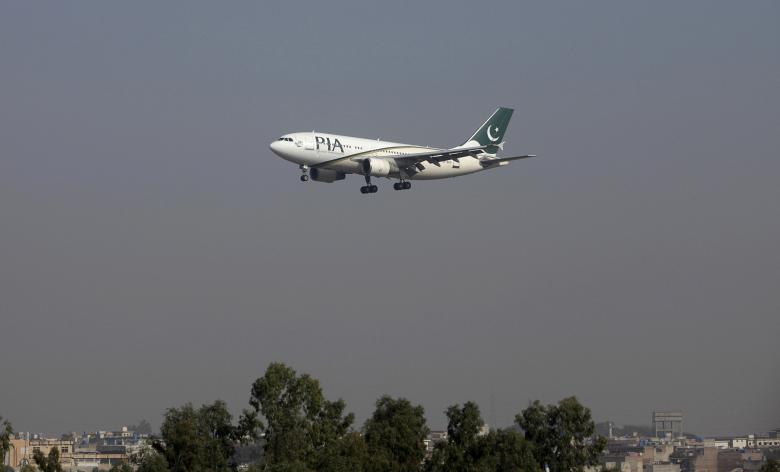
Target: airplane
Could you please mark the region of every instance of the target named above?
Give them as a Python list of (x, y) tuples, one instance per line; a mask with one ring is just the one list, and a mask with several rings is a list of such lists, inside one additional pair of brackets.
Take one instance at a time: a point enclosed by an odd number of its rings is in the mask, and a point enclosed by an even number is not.
[(360, 188), (362, 194), (377, 193), (378, 187), (372, 183), (372, 176), (399, 180), (393, 184), (394, 190), (407, 190), (411, 188), (411, 180), (429, 180), (455, 177), (504, 166), (515, 160), (536, 157), (531, 154), (499, 158), (496, 153), (504, 147), (503, 138), (513, 112), (511, 108), (499, 107), (463, 144), (449, 149), (442, 149), (317, 132), (297, 132), (283, 135), (270, 144), (271, 151), (283, 159), (298, 164), (302, 174), (299, 179), (304, 182), (311, 180), (329, 183), (346, 179), (346, 174), (358, 174), (364, 176), (366, 184)]

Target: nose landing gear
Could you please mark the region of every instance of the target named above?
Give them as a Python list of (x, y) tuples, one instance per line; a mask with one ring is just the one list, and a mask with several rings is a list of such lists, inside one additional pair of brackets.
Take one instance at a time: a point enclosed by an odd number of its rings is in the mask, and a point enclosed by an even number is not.
[(302, 174), (299, 179), (303, 182), (309, 181), (309, 177), (308, 173), (309, 167), (306, 165), (302, 164), (298, 167), (302, 170)]

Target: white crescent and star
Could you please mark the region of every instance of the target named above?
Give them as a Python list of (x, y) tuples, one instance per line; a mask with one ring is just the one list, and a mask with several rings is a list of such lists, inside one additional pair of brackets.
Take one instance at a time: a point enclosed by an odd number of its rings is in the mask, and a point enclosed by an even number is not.
[[(493, 142), (497, 141), (499, 139), (498, 137), (494, 137), (491, 133), (491, 129), (490, 125), (487, 129), (487, 137)], [(500, 128), (496, 127), (494, 129), (495, 132), (498, 132)]]

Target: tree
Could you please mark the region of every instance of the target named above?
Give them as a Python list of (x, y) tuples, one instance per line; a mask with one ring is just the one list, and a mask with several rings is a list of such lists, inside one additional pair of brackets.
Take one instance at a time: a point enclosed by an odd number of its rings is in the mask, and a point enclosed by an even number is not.
[(137, 472), (169, 472), (168, 464), (164, 457), (160, 454), (156, 452), (149, 452), (142, 455), (138, 462)]
[[(264, 464), (268, 470), (299, 470), (314, 469), (325, 460), (322, 456), (332, 454), (331, 450), (347, 433), (354, 420), (354, 414), (344, 414), (345, 404), (343, 400), (329, 401), (325, 399), (319, 382), (307, 374), (298, 375), (293, 369), (281, 363), (271, 363), (262, 377), (257, 379), (252, 386), (250, 401), (251, 410), (245, 411), (240, 422), (241, 435), (256, 438), (261, 430), (264, 438)], [(258, 418), (264, 417), (265, 423)]]
[(448, 435), (448, 440), (464, 449), (474, 443), (480, 430), (484, 425), (478, 405), (473, 402), (466, 402), (462, 408), (457, 405), (450, 406), (445, 413), (448, 419), (448, 425), (447, 429)]
[(35, 466), (29, 464), (25, 464), (21, 467), (20, 472), (38, 472)]
[(480, 464), (481, 470), (507, 472), (538, 472), (540, 467), (534, 456), (531, 444), (518, 432), (511, 430), (499, 430), (494, 432), (490, 432), (486, 437), (482, 438), (487, 450)]
[(53, 447), (49, 450), (48, 457), (43, 454), (40, 450), (35, 450), (33, 456), (35, 462), (41, 472), (62, 472), (62, 467), (60, 463), (60, 455), (58, 447)]
[(318, 457), (318, 461), (314, 470), (325, 472), (359, 472), (364, 471), (370, 459), (366, 443), (361, 435), (357, 432), (351, 432), (329, 445)]
[(780, 462), (777, 461), (773, 459), (770, 459), (760, 467), (760, 472), (780, 472)]
[[(230, 469), (228, 462), (234, 451), (235, 427), (231, 424), (232, 418), (224, 401), (217, 400), (212, 405), (204, 405), (196, 410), (190, 402), (179, 408), (169, 408), (166, 412), (161, 429), (162, 441), (156, 441), (153, 446), (164, 458), (171, 472), (225, 471)], [(162, 463), (157, 459), (150, 459), (145, 467), (158, 467)]]
[(226, 403), (219, 400), (210, 405), (203, 405), (198, 412), (199, 420), (199, 430), (204, 436), (205, 457), (208, 470), (225, 470), (228, 460), (234, 455), (235, 450), (234, 442), (235, 438), (235, 428), (232, 424), (232, 415), (228, 412)]
[(14, 433), (13, 428), (10, 422), (6, 420), (3, 420), (2, 416), (0, 416), (0, 464), (4, 464), (6, 454), (10, 451), (11, 443), (11, 439)]
[(594, 437), (595, 426), (592, 420), (590, 410), (579, 403), (575, 396), (561, 400), (557, 405), (543, 405), (537, 400), (515, 417), (515, 421), (524, 432), (525, 438), (533, 444), (536, 460), (542, 467), (546, 465), (555, 472), (572, 471), (582, 472), (585, 466), (594, 466), (598, 464), (598, 456), (606, 447), (606, 439), (600, 436)]
[(448, 418), (448, 441), (436, 444), (432, 455), (425, 468), (430, 472), (438, 472), (451, 471), (455, 472), (510, 471), (537, 472), (539, 468), (529, 444), (519, 432), (498, 430), (479, 435), (484, 423), (477, 404), (469, 401), (462, 408), (458, 405), (451, 406), (445, 411)]
[(363, 431), (370, 459), (366, 469), (372, 471), (391, 471), (398, 472), (419, 470), (420, 466), (425, 454), (424, 440), (429, 432), (424, 416), (424, 410), (422, 406), (414, 406), (405, 398), (394, 399), (386, 395), (378, 399), (374, 413), (365, 423)]
[(445, 412), (448, 419), (447, 434), (447, 441), (436, 444), (432, 456), (428, 462), (428, 471), (466, 471), (477, 470), (477, 465), (480, 461), (479, 452), (475, 447), (480, 430), (484, 424), (477, 404), (473, 402), (467, 402), (462, 408), (458, 405), (450, 406)]

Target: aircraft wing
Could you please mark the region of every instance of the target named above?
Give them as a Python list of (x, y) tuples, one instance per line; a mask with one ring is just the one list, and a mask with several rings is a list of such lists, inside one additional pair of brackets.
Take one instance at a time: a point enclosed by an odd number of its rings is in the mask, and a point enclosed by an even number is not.
[[(400, 168), (414, 166), (423, 162), (429, 162), (435, 165), (439, 166), (441, 161), (444, 161), (469, 156), (476, 156), (488, 148), (501, 147), (502, 144), (491, 144), (483, 146), (477, 146), (444, 150), (433, 150), (426, 152), (411, 154), (400, 156), (377, 156), (374, 158), (385, 159), (393, 159)], [(372, 150), (364, 152), (353, 154), (324, 162), (310, 166), (312, 168), (320, 168), (348, 160), (361, 160), (368, 157), (367, 155), (377, 150)]]
[(420, 153), (396, 157), (395, 160), (399, 167), (407, 167), (416, 165), (423, 162), (428, 162), (438, 166), (441, 162), (462, 157), (473, 156), (475, 157), (488, 148), (494, 148), (499, 145), (491, 144), (490, 145), (451, 149), (449, 150), (438, 150), (430, 152)]

